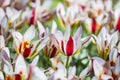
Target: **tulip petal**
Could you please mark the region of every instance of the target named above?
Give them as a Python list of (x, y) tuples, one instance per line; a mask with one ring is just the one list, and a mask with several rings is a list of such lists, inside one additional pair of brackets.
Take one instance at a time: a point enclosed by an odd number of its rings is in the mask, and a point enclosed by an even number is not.
[(103, 74), (102, 76), (101, 74), (101, 79), (104, 80), (113, 80), (113, 78), (109, 75), (107, 75)]
[(0, 49), (4, 47), (5, 47), (5, 41), (3, 36), (1, 34), (0, 37)]
[(69, 24), (66, 28), (66, 30), (64, 34), (65, 41), (66, 40), (68, 40), (70, 35), (70, 27)]
[(118, 75), (120, 74), (120, 56), (118, 56), (117, 61), (115, 68), (115, 74)]
[(66, 47), (66, 54), (67, 56), (71, 56), (73, 54), (74, 50), (74, 42), (72, 36), (70, 36), (67, 42)]
[(42, 35), (45, 31), (44, 27), (38, 20), (37, 22), (40, 35)]
[(68, 79), (71, 79), (76, 76), (76, 67), (74, 66), (72, 67), (70, 67), (68, 71), (68, 76), (69, 74)]
[(75, 41), (79, 41), (79, 38), (81, 38), (82, 32), (82, 26), (80, 26), (75, 33), (74, 36)]
[(59, 62), (57, 66), (58, 70), (62, 70), (62, 71), (64, 74), (65, 77), (67, 73), (66, 70), (65, 66), (60, 62)]
[(113, 48), (110, 53), (109, 56), (110, 65), (113, 66), (116, 64), (118, 54), (118, 50), (115, 48)]
[[(0, 10), (0, 21), (2, 20), (5, 15), (5, 13), (3, 9), (1, 7)], [(0, 22), (0, 23), (1, 23), (2, 22)]]
[(29, 41), (30, 41), (35, 37), (35, 33), (36, 31), (34, 26), (30, 26), (29, 30), (28, 28), (24, 35), (24, 40)]
[(119, 15), (118, 21), (116, 25), (116, 30), (120, 31), (120, 17)]
[(9, 19), (12, 17), (10, 16), (13, 16), (12, 8), (8, 7), (6, 9), (6, 13)]
[(39, 56), (36, 56), (33, 60), (31, 64), (35, 66), (37, 65), (39, 58)]
[(96, 57), (92, 57), (93, 60), (97, 60), (101, 65), (104, 65), (105, 64), (105, 60), (101, 59), (103, 58)]
[(55, 56), (57, 52), (57, 48), (53, 45), (52, 46), (52, 50), (50, 54), (50, 58), (54, 57)]
[(93, 63), (93, 67), (95, 75), (99, 80), (100, 78), (100, 77), (103, 71), (103, 68), (101, 64), (100, 66), (100, 63), (96, 60), (94, 60)]
[(33, 66), (32, 68), (34, 69), (32, 69), (33, 71), (32, 70), (33, 73), (31, 77), (31, 80), (47, 80), (47, 78), (43, 71), (38, 68), (39, 67)]
[(5, 0), (2, 4), (2, 6), (8, 6), (9, 5), (11, 0)]
[(43, 47), (45, 47), (49, 39), (49, 37), (48, 37), (44, 39), (40, 44), (37, 49), (38, 53)]
[(52, 24), (52, 28), (51, 33), (54, 34), (57, 28), (57, 25), (55, 21), (53, 21)]
[(97, 29), (97, 23), (95, 18), (92, 18), (92, 32), (95, 33)]
[(79, 77), (81, 80), (85, 80), (84, 79), (87, 75), (90, 70), (91, 66), (91, 61), (90, 61), (87, 67), (80, 73)]
[(11, 17), (11, 22), (14, 22), (15, 21), (20, 17), (21, 11), (19, 11), (15, 14), (13, 14), (15, 15)]
[(5, 80), (4, 77), (3, 73), (2, 72), (1, 70), (0, 73), (0, 80)]
[(14, 46), (16, 51), (18, 52), (16, 53), (19, 53), (20, 45), (22, 42), (23, 37), (22, 34), (16, 31), (11, 31), (11, 33), (14, 39), (14, 43), (16, 45)]
[(2, 48), (1, 55), (4, 59), (5, 60), (9, 62), (11, 62), (10, 57), (10, 53), (8, 48), (6, 47), (4, 48)]
[(1, 21), (1, 26), (6, 30), (8, 27), (8, 18), (5, 16), (4, 16)]
[(91, 36), (88, 36), (81, 39), (82, 48), (84, 46), (91, 41)]
[(16, 61), (15, 66), (15, 72), (18, 74), (24, 74), (27, 78), (27, 69), (24, 58), (23, 57), (20, 53)]
[(118, 37), (119, 39), (118, 35), (118, 31), (114, 32), (111, 36), (112, 38), (110, 44), (110, 49), (111, 49), (116, 46), (116, 45), (118, 41)]

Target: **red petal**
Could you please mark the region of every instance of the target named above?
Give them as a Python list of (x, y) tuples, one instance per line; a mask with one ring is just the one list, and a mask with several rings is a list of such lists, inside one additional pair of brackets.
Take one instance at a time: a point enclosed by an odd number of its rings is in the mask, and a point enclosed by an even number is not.
[(35, 8), (32, 10), (32, 14), (30, 20), (30, 25), (34, 24), (35, 20)]
[(32, 44), (29, 48), (25, 47), (23, 54), (24, 58), (28, 57), (29, 56), (31, 52), (31, 48), (34, 46)]
[(28, 57), (30, 55), (31, 49), (32, 48), (25, 48), (24, 52), (23, 53), (24, 58)]
[(67, 56), (71, 56), (73, 54), (74, 48), (74, 42), (71, 36), (70, 36), (68, 41), (66, 45), (66, 54)]
[(97, 24), (95, 18), (92, 18), (92, 31), (94, 34), (97, 28)]
[(64, 43), (62, 39), (61, 43), (61, 47), (63, 52), (64, 52)]
[(15, 74), (15, 80), (22, 80), (22, 78), (21, 78), (20, 74)]
[(50, 55), (50, 59), (51, 58), (55, 56), (57, 52), (57, 48), (53, 45), (52, 47), (53, 49)]
[(116, 31), (117, 29), (120, 33), (120, 15), (116, 26)]

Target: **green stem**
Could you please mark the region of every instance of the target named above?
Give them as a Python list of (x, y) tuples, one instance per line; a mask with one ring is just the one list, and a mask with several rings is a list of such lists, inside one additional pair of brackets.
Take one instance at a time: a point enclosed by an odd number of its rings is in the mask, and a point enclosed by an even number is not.
[(67, 76), (68, 78), (68, 74), (69, 62), (69, 56), (67, 56), (66, 65), (65, 65), (67, 72)]

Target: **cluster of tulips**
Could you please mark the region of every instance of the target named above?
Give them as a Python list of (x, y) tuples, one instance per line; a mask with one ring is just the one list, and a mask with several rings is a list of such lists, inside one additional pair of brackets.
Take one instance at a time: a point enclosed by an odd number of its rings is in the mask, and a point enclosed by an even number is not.
[(120, 80), (120, 0), (0, 0), (0, 80)]

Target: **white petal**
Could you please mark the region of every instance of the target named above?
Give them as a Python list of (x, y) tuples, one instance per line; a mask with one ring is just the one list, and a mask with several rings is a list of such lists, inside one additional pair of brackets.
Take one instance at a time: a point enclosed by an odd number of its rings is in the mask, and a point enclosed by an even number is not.
[(94, 80), (100, 80), (96, 78), (98, 77), (95, 76), (91, 79)]
[(5, 47), (5, 41), (3, 36), (1, 34), (0, 37), (0, 49), (4, 47)]
[(16, 46), (17, 47), (14, 47), (19, 49), (20, 45), (22, 42), (23, 37), (22, 34), (16, 31), (11, 31), (12, 37), (13, 35), (14, 42)]
[(64, 36), (65, 39), (68, 40), (70, 35), (70, 26), (69, 24), (66, 28)]
[(26, 40), (30, 41), (35, 37), (35, 33), (36, 31), (34, 26), (33, 25), (29, 27), (31, 28), (28, 28), (24, 35), (24, 40)]
[(74, 38), (77, 42), (80, 36), (81, 39), (82, 31), (82, 26), (80, 26), (77, 30), (75, 34), (74, 33)]
[(7, 74), (12, 74), (13, 73), (13, 69), (11, 64), (9, 63), (6, 64), (5, 63), (3, 68), (5, 69), (3, 69), (6, 75)]
[(70, 67), (68, 71), (68, 77), (69, 79), (73, 78), (76, 74), (76, 67), (74, 66), (72, 67)]
[(5, 0), (2, 5), (4, 6), (8, 6), (10, 4), (10, 0)]
[(5, 60), (9, 61), (8, 62), (12, 61), (10, 59), (10, 52), (8, 48), (6, 47), (4, 49), (3, 47), (1, 51), (1, 55), (4, 59)]
[(6, 16), (4, 16), (1, 21), (1, 26), (5, 29), (7, 29), (8, 25), (8, 20)]
[(40, 42), (40, 40), (38, 40), (33, 42), (32, 41), (33, 46), (31, 50), (31, 54), (30, 55), (33, 53)]
[(80, 73), (79, 78), (83, 80), (84, 80), (84, 79), (87, 75), (90, 70), (91, 66), (91, 61), (90, 61), (87, 67)]
[(36, 66), (38, 62), (39, 58), (39, 54), (38, 56), (36, 56), (33, 60), (31, 64)]
[(38, 52), (45, 47), (49, 39), (49, 37), (48, 37), (44, 39), (40, 44), (37, 49)]
[(27, 76), (27, 69), (24, 58), (23, 57), (20, 53), (16, 61), (15, 66), (15, 73), (19, 73), (18, 74), (21, 72), (26, 75), (24, 76)]
[(58, 59), (56, 58), (51, 58), (50, 60), (53, 68), (57, 68), (58, 64)]
[(101, 73), (102, 75), (103, 69), (102, 65), (100, 65), (100, 63), (96, 60), (94, 60), (93, 63), (93, 67), (95, 75), (99, 80)]
[(116, 46), (116, 45), (118, 41), (118, 31), (114, 32), (111, 36), (112, 38), (110, 44), (110, 49), (111, 49)]
[(96, 57), (92, 57), (93, 60), (97, 60), (102, 66), (103, 64), (104, 66), (105, 62), (102, 58)]
[(87, 43), (91, 42), (91, 36), (88, 36), (83, 38), (82, 37), (81, 42), (82, 46), (86, 46), (87, 44)]
[(54, 34), (57, 28), (57, 25), (55, 21), (53, 21), (52, 24), (52, 28), (51, 33)]
[(21, 11), (20, 11), (16, 13), (15, 12), (14, 16), (11, 17), (11, 22), (14, 22), (15, 21), (20, 17)]
[(53, 1), (51, 0), (45, 0), (42, 5), (43, 10), (44, 9), (46, 9), (50, 8), (51, 5)]
[(115, 72), (118, 76), (120, 73), (120, 56), (118, 56), (117, 61), (115, 68)]
[(57, 16), (60, 18), (64, 16), (65, 15), (65, 11), (64, 7), (62, 3), (59, 3), (56, 9), (58, 10), (56, 10), (57, 12)]
[(9, 7), (6, 8), (6, 13), (9, 19), (13, 16), (13, 12), (11, 8)]
[(37, 22), (40, 35), (45, 32), (45, 29), (43, 25), (38, 21)]
[(47, 80), (47, 78), (43, 71), (38, 68), (39, 67), (34, 66), (32, 67), (33, 69), (32, 73), (33, 71), (33, 73), (31, 77), (31, 80)]
[(57, 66), (58, 70), (62, 70), (63, 71), (65, 75), (63, 76), (66, 76), (66, 70), (65, 66), (61, 63), (59, 62)]
[(113, 48), (110, 53), (109, 56), (109, 60), (110, 62), (113, 61), (116, 63), (117, 59), (118, 51), (116, 48)]
[(50, 76), (49, 80), (60, 80), (58, 79), (63, 80), (69, 80), (64, 77), (66, 76), (63, 70), (59, 69), (60, 70), (55, 71), (55, 73)]
[(2, 72), (1, 70), (0, 73), (0, 80), (5, 80), (4, 77), (3, 73)]
[(5, 15), (5, 13), (3, 9), (1, 7), (0, 10), (0, 22)]
[(101, 76), (101, 79), (104, 80), (113, 80), (113, 78), (111, 76), (107, 75), (105, 75), (105, 74)]

